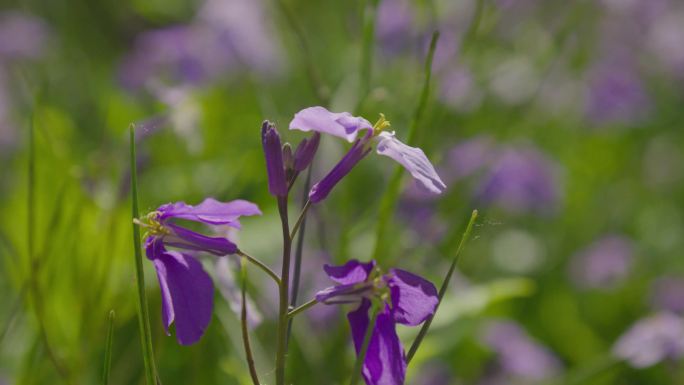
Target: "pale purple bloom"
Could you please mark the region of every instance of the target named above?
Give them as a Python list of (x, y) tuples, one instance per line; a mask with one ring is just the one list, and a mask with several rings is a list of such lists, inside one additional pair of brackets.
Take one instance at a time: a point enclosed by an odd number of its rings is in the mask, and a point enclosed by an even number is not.
[(383, 0), (378, 7), (376, 23), (376, 36), (379, 46), (388, 53), (394, 54), (407, 49), (407, 43), (411, 41), (414, 36), (413, 23), (413, 16), (415, 12), (409, 0)]
[(664, 310), (679, 314), (684, 314), (684, 280), (682, 277), (666, 276), (656, 280), (652, 286), (651, 303), (657, 310)]
[(156, 269), (162, 295), (162, 311), (163, 323), (167, 333), (170, 325), (175, 322), (177, 339), (180, 344), (186, 345), (195, 343), (200, 339), (210, 321), (213, 307), (213, 284), (210, 277), (203, 269), (200, 263), (192, 256), (179, 251), (167, 250), (168, 246), (191, 252), (207, 252), (217, 256), (237, 253), (238, 249), (234, 243), (223, 237), (210, 237), (187, 229), (176, 224), (176, 220), (185, 220), (203, 223), (210, 226), (226, 225), (235, 228), (240, 228), (239, 216), (261, 215), (257, 205), (240, 199), (225, 203), (208, 198), (196, 206), (187, 205), (183, 202), (171, 203), (160, 206), (157, 210), (147, 215), (143, 221), (136, 220), (136, 223), (146, 228), (148, 232), (145, 241), (146, 257), (153, 262)]
[(48, 38), (50, 31), (46, 24), (41, 20), (34, 16), (16, 11), (0, 13), (0, 58), (19, 59), (34, 59), (40, 57), (47, 48)]
[(284, 162), (283, 161), (283, 151), (281, 145), (280, 137), (275, 125), (265, 120), (262, 125), (261, 135), (264, 154), (266, 162), (269, 186), (269, 192), (275, 196), (286, 196), (288, 192), (288, 187), (286, 179)]
[(483, 342), (497, 353), (500, 366), (505, 374), (529, 380), (539, 380), (546, 379), (556, 374), (561, 369), (561, 364), (555, 355), (545, 347), (536, 342), (516, 323), (509, 321), (495, 321), (488, 325), (483, 336)]
[(542, 213), (554, 212), (561, 199), (558, 167), (544, 154), (530, 145), (507, 148), (501, 151), (492, 165), (488, 174), (482, 181), (476, 194), (482, 202), (494, 204), (510, 212), (517, 213), (533, 212)]
[(586, 113), (591, 120), (598, 123), (628, 123), (642, 118), (648, 110), (650, 102), (644, 86), (636, 70), (624, 60), (607, 61), (598, 65), (591, 75), (586, 102)]
[(317, 151), (320, 141), (320, 134), (316, 131), (310, 138), (306, 138), (301, 141), (297, 147), (294, 153), (293, 158), (293, 164), (292, 166), (295, 172), (300, 172), (306, 169), (311, 163)]
[(483, 171), (497, 158), (498, 152), (498, 147), (494, 140), (490, 137), (481, 135), (470, 138), (459, 143), (450, 149), (446, 155), (446, 165), (440, 168), (440, 172), (444, 175), (447, 182), (455, 182)]
[(613, 354), (626, 361), (635, 368), (644, 368), (649, 367), (667, 359), (678, 360), (684, 355), (684, 320), (677, 315), (667, 312), (661, 312), (638, 321), (620, 337), (613, 347)]
[(608, 235), (596, 241), (573, 257), (571, 268), (572, 277), (578, 285), (590, 288), (608, 288), (616, 284), (627, 275), (632, 264), (634, 249), (632, 242), (626, 237), (615, 235)]
[[(290, 129), (295, 129), (307, 132), (312, 131), (324, 133), (343, 138), (350, 142), (355, 141), (352, 147), (344, 157), (323, 180), (312, 187), (310, 194), (310, 200), (315, 203), (325, 198), (335, 185), (364, 157), (371, 151), (371, 139), (377, 142), (377, 153), (392, 158), (406, 168), (415, 179), (420, 182), (423, 187), (434, 193), (441, 193), (446, 187), (421, 149), (408, 146), (396, 139), (393, 133), (382, 131), (390, 125), (383, 117), (373, 126), (365, 118), (351, 116), (348, 112), (334, 113), (322, 107), (316, 106), (299, 111), (294, 117), (290, 124)], [(363, 135), (360, 139), (356, 139), (359, 134)]]
[(317, 301), (328, 304), (359, 303), (358, 308), (347, 314), (357, 355), (362, 347), (366, 331), (370, 323), (369, 312), (373, 301), (382, 300), (363, 365), (362, 373), (367, 385), (399, 385), (404, 383), (406, 367), (406, 360), (404, 350), (395, 330), (397, 323), (412, 326), (418, 325), (434, 314), (438, 300), (437, 291), (433, 284), (418, 276), (400, 269), (392, 269), (386, 274), (381, 274), (377, 269), (374, 261), (363, 263), (356, 260), (351, 260), (344, 265), (338, 266), (325, 265), (324, 268), (329, 277), (339, 284), (319, 292), (316, 296)]

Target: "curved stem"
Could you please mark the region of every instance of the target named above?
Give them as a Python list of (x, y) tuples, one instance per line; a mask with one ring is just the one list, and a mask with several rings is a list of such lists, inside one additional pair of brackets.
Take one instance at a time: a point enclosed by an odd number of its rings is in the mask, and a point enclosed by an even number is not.
[(241, 328), (243, 341), (243, 345), (245, 350), (245, 355), (253, 385), (260, 385), (255, 365), (250, 343), (247, 316), (246, 290), (247, 282), (247, 275), (246, 262), (245, 264), (246, 257), (243, 257), (241, 261)]
[(105, 353), (103, 375), (103, 385), (108, 385), (109, 381), (111, 365), (111, 358), (112, 356), (113, 342), (114, 324), (115, 314), (114, 310), (110, 310), (108, 317), (108, 330), (105, 348)]
[(411, 361), (427, 332), (430, 326), (446, 292), (447, 288), (460, 256), (462, 250), (465, 244), (468, 240), (474, 224), (478, 215), (478, 211), (474, 210), (473, 212), (456, 251), (449, 269), (443, 281), (438, 294), (438, 302), (432, 315), (425, 321), (418, 334), (411, 346), (406, 356), (407, 364)]
[(265, 264), (256, 258), (246, 253), (239, 249), (236, 254), (244, 258), (251, 263), (258, 267), (273, 279), (276, 284), (280, 286), (280, 277), (272, 270)]
[(298, 314), (305, 311), (309, 308), (317, 304), (318, 302), (315, 298), (311, 300), (288, 312), (287, 316), (291, 319), (292, 318)]
[(311, 205), (311, 201), (307, 199), (306, 203), (305, 203), (295, 224), (290, 234), (290, 240), (292, 241), (297, 233), (297, 232), (304, 221), (306, 215)]

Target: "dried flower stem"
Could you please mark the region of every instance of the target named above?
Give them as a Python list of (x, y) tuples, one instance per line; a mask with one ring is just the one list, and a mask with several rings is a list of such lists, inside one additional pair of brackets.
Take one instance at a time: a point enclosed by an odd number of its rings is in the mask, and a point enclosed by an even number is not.
[(474, 224), (478, 215), (478, 210), (473, 210), (469, 221), (460, 241), (460, 242), (452, 260), (450, 267), (443, 281), (438, 294), (438, 302), (432, 315), (425, 321), (412, 345), (411, 346), (406, 356), (407, 364), (410, 362), (428, 331), (440, 305), (448, 287), (451, 278), (459, 259), (459, 257), (465, 244), (469, 238)]

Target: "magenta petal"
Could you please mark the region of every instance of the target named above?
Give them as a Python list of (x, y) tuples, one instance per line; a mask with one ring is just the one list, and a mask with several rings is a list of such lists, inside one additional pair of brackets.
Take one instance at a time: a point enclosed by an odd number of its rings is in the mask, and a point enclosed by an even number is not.
[(364, 263), (354, 259), (349, 261), (345, 265), (336, 266), (325, 264), (323, 268), (331, 280), (344, 285), (347, 284), (353, 284), (363, 282), (367, 279), (368, 276), (375, 266), (375, 260), (365, 263)]
[[(402, 385), (404, 381), (406, 368), (406, 361), (402, 345), (396, 333), (395, 326), (389, 307), (385, 306), (384, 311), (378, 314), (364, 362), (362, 373), (367, 385)], [(359, 354), (369, 322), (368, 311), (370, 307), (370, 301), (364, 300), (358, 309), (349, 313), (348, 318), (351, 328), (356, 353)]]
[(152, 261), (156, 269), (162, 296), (162, 312), (163, 324), (168, 335), (170, 325), (175, 322), (177, 341), (183, 345), (189, 345), (199, 341), (211, 320), (213, 307), (213, 284), (211, 279), (198, 261), (191, 257), (174, 251), (165, 251)]
[(432, 193), (439, 194), (445, 190), (446, 186), (437, 173), (434, 167), (430, 162), (423, 151), (419, 148), (409, 146), (396, 139), (393, 133), (383, 132), (378, 135), (377, 154), (384, 155), (390, 157), (399, 163), (425, 188)]
[(250, 202), (245, 200), (235, 200), (228, 202), (221, 202), (211, 198), (207, 198), (199, 204), (194, 206), (181, 202), (172, 203), (163, 205), (159, 208), (161, 215), (160, 220), (164, 220), (172, 218), (177, 218), (206, 223), (212, 225), (228, 225), (240, 229), (239, 216), (261, 215), (261, 212), (256, 204)]
[(390, 287), (394, 320), (399, 323), (412, 326), (418, 325), (424, 321), (435, 312), (438, 301), (438, 295), (435, 286), (430, 282), (418, 276), (403, 270), (397, 269), (390, 270), (392, 276), (389, 280), (388, 285)]
[(350, 142), (354, 141), (359, 130), (372, 130), (372, 125), (366, 119), (359, 117), (353, 117), (349, 112), (334, 113), (320, 106), (315, 106), (304, 109), (296, 113), (289, 126), (290, 129), (295, 129), (307, 132), (314, 131), (329, 134), (343, 138)]

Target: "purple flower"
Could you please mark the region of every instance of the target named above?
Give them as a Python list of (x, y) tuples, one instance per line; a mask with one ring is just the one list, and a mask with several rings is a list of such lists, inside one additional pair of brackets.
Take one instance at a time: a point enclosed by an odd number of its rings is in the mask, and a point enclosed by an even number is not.
[(277, 130), (273, 124), (268, 121), (263, 121), (261, 135), (263, 148), (266, 162), (269, 186), (269, 192), (275, 196), (284, 196), (288, 194), (288, 189), (285, 172), (285, 167), (283, 161), (283, 151), (281, 145), (280, 137)]
[(668, 311), (679, 314), (684, 314), (684, 280), (680, 277), (670, 276), (666, 276), (656, 280), (652, 286), (651, 303), (656, 309)]
[(631, 241), (627, 238), (616, 235), (608, 235), (596, 241), (585, 249), (581, 251), (573, 258), (573, 262), (571, 266), (571, 273), (574, 280), (580, 286), (591, 288), (608, 288), (614, 285), (627, 275), (633, 259), (633, 246)]
[(679, 360), (684, 354), (684, 319), (674, 314), (666, 312), (661, 312), (638, 321), (624, 334), (618, 339), (613, 348), (613, 354), (626, 361), (635, 368), (645, 368), (656, 364), (666, 359)]
[(560, 364), (557, 358), (546, 348), (532, 340), (526, 332), (514, 322), (506, 321), (498, 321), (490, 323), (483, 336), (483, 342), (496, 352), (502, 369), (506, 374), (530, 380), (539, 380), (551, 377), (559, 371)]
[[(377, 153), (392, 158), (406, 168), (415, 179), (428, 190), (434, 193), (441, 193), (446, 187), (430, 162), (421, 149), (408, 146), (397, 139), (393, 133), (382, 131), (391, 125), (382, 114), (379, 120), (373, 126), (364, 118), (351, 116), (348, 112), (334, 113), (322, 107), (318, 106), (307, 108), (298, 112), (291, 122), (289, 128), (307, 132), (311, 131), (324, 133), (343, 138), (350, 142), (354, 142), (353, 146), (338, 164), (332, 169), (330, 173), (312, 188), (309, 195), (312, 202), (315, 203), (325, 198), (336, 184), (362, 159), (370, 152), (372, 144), (371, 140), (377, 142)], [(356, 138), (361, 132), (362, 138)]]
[(14, 11), (8, 12), (0, 13), (0, 37), (0, 58), (34, 59), (40, 57), (46, 49), (50, 32), (48, 28), (43, 21), (31, 15)]
[(294, 153), (293, 160), (293, 168), (295, 172), (300, 172), (306, 169), (311, 163), (317, 151), (320, 141), (320, 134), (316, 131), (311, 138), (306, 138), (301, 141), (297, 147)]
[(380, 3), (377, 11), (376, 30), (376, 36), (379, 45), (385, 51), (390, 54), (396, 54), (407, 49), (407, 42), (410, 42), (415, 35), (413, 25), (413, 16), (415, 11), (409, 1), (405, 0), (385, 0)]
[(170, 247), (196, 252), (203, 251), (219, 256), (237, 253), (238, 247), (226, 238), (206, 236), (177, 225), (174, 220), (186, 220), (203, 223), (212, 226), (224, 225), (240, 229), (239, 217), (243, 215), (257, 215), (262, 214), (255, 204), (240, 199), (225, 203), (208, 198), (196, 206), (187, 205), (183, 202), (164, 204), (143, 219), (134, 221), (147, 229), (145, 244), (147, 258), (152, 261), (156, 269), (162, 296), (162, 316), (165, 329), (169, 335), (168, 327), (175, 321), (177, 339), (180, 344), (187, 345), (197, 342), (210, 322), (213, 306), (213, 283), (198, 261), (192, 256), (178, 251), (166, 249)]
[(373, 301), (379, 310), (370, 340), (362, 371), (363, 377), (368, 385), (398, 385), (404, 383), (406, 367), (405, 353), (396, 332), (396, 323), (412, 326), (418, 325), (434, 314), (438, 300), (437, 291), (433, 284), (418, 276), (400, 269), (391, 269), (387, 274), (383, 274), (376, 268), (375, 261), (364, 263), (355, 260), (351, 260), (344, 265), (338, 266), (325, 265), (324, 269), (328, 276), (339, 284), (316, 293), (316, 300), (328, 304), (359, 303), (359, 307), (348, 314), (355, 350), (359, 355), (370, 320), (369, 313)]
[(476, 195), (482, 202), (495, 204), (512, 213), (533, 212), (548, 213), (554, 211), (561, 198), (558, 180), (558, 171), (556, 165), (542, 153), (530, 145), (529, 146), (513, 147), (502, 151), (492, 165), (489, 173), (482, 182)]

